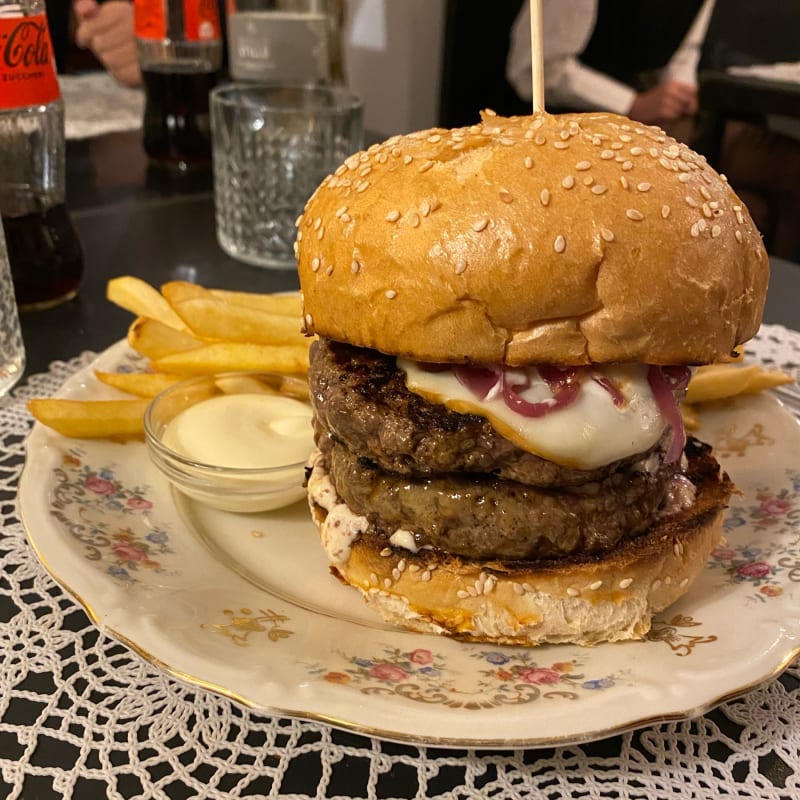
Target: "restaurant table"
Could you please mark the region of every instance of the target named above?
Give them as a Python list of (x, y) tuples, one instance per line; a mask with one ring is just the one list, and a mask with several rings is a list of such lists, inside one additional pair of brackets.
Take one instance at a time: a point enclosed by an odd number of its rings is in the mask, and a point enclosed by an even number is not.
[[(124, 336), (131, 316), (103, 299), (107, 279), (121, 274), (134, 274), (156, 284), (179, 278), (210, 286), (257, 291), (296, 289), (296, 273), (253, 268), (227, 257), (216, 244), (210, 176), (200, 173), (179, 178), (148, 169), (135, 134), (117, 134), (70, 144), (68, 201), (85, 250), (86, 278), (77, 299), (54, 309), (22, 316), (28, 359), (26, 380), (0, 404), (0, 429), (4, 441), (0, 490), (0, 798), (188, 798), (192, 797), (463, 798), (742, 798), (786, 800), (800, 796), (800, 671), (796, 662), (782, 676), (695, 719), (667, 722), (593, 742), (536, 749), (483, 750), (418, 746), (387, 741), (309, 721), (272, 717), (168, 676), (95, 626), (72, 596), (60, 588), (36, 560), (18, 520), (14, 499), (30, 419), (23, 405), (26, 398), (52, 391), (93, 356)], [(765, 322), (799, 328), (800, 266), (775, 259)]]

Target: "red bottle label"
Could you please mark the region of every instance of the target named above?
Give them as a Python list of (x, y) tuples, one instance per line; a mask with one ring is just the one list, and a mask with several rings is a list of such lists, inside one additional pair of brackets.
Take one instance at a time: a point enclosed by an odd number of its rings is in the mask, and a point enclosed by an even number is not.
[[(220, 38), (221, 30), (216, 0), (183, 0), (183, 16), (184, 24), (183, 39), (189, 41), (212, 41)], [(161, 40), (166, 39), (168, 35), (167, 0), (134, 0), (134, 24), (135, 34), (138, 38)]]
[(42, 14), (23, 17), (0, 18), (0, 109), (9, 109), (50, 103), (60, 97), (60, 89), (56, 74), (52, 48), (46, 16)]

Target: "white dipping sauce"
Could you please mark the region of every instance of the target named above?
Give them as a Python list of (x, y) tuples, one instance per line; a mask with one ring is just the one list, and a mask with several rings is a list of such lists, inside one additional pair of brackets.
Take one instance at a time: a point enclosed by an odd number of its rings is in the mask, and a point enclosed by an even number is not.
[(279, 395), (255, 393), (219, 395), (183, 410), (167, 426), (162, 438), (165, 445), (191, 460), (222, 467), (245, 469), (278, 467), (306, 461), (313, 446), (310, 405), (300, 401)]

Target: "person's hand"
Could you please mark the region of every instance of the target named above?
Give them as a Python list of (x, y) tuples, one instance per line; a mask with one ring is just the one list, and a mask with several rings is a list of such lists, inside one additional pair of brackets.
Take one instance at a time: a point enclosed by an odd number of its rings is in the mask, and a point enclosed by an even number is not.
[(666, 120), (673, 120), (683, 117), (694, 115), (697, 111), (697, 89), (695, 85), (671, 80), (662, 83), (651, 89), (636, 96), (628, 113), (629, 117), (640, 122), (650, 124)]
[(78, 46), (91, 49), (99, 60), (113, 77), (124, 85), (137, 86), (142, 80), (134, 34), (133, 4), (125, 0), (110, 0), (101, 6), (94, 0), (75, 0), (73, 6), (78, 23), (75, 34), (75, 41)]

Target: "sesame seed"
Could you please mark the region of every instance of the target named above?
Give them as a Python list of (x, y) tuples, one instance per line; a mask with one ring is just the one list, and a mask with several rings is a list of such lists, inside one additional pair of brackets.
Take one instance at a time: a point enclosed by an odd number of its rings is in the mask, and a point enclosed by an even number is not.
[(507, 138), (502, 138), (499, 140), (501, 145), (506, 146), (512, 146), (516, 143), (513, 139)]
[(349, 214), (346, 213), (341, 215), (340, 220), (344, 223), (349, 223), (352, 219)]
[(590, 186), (594, 183), (594, 179), (592, 175), (588, 175), (582, 181), (583, 185), (588, 186), (586, 187)]
[(499, 193), (499, 197), (502, 202), (509, 204), (513, 202), (513, 196), (509, 192), (505, 190), (501, 190)]
[(737, 241), (740, 245), (743, 241), (743, 236), (741, 231), (737, 229), (735, 232), (735, 237)]
[(476, 232), (481, 232), (486, 229), (489, 223), (489, 218), (484, 218), (474, 222), (471, 227)]
[(560, 136), (562, 140), (567, 140), (570, 136), (570, 135), (569, 131), (564, 129), (560, 131)]
[(699, 204), (693, 197), (689, 196), (685, 196), (685, 200), (686, 204), (693, 208), (699, 208)]
[(301, 214), (302, 215), (298, 216), (295, 222), (295, 227), (299, 227), (301, 224), (303, 219), (303, 215)]
[(437, 134), (433, 134), (426, 139), (430, 143), (438, 143), (441, 139), (441, 135)]
[(363, 193), (369, 186), (370, 185), (368, 181), (364, 181), (356, 189), (357, 193)]
[(704, 216), (709, 220), (713, 215), (712, 209), (708, 203), (704, 202), (702, 206), (702, 212)]
[(361, 265), (358, 260), (353, 260), (351, 264), (351, 271), (354, 275), (355, 274), (359, 272), (361, 268)]
[(673, 170), (673, 166), (671, 161), (664, 157), (659, 158), (659, 164), (666, 169)]
[(680, 588), (684, 588), (688, 585), (689, 581), (689, 579), (688, 578), (684, 578), (680, 583)]
[(534, 136), (534, 131), (530, 129), (525, 132), (524, 137), (525, 140), (532, 140)]
[(626, 209), (626, 216), (631, 220), (636, 221), (640, 221), (644, 219), (644, 215), (636, 209)]
[(387, 577), (388, 578), (385, 578), (383, 582), (386, 589), (390, 588), (392, 584), (392, 582), (391, 578)]
[(520, 595), (524, 595), (524, 588), (520, 583), (516, 582), (512, 582), (512, 588), (515, 594)]
[(419, 227), (421, 221), (419, 213), (413, 212), (409, 217), (410, 224), (413, 228)]
[(607, 187), (601, 184), (599, 184), (592, 187), (591, 190), (593, 194), (599, 195), (603, 194), (607, 191)]
[(568, 142), (561, 141), (557, 141), (553, 143), (554, 148), (562, 150), (567, 149), (569, 146)]
[(629, 188), (629, 183), (626, 177), (623, 175), (624, 176), (620, 176), (619, 181), (623, 189), (628, 190)]
[(711, 234), (712, 238), (716, 238), (721, 235), (722, 230), (720, 226), (718, 225), (714, 225), (711, 229)]
[(431, 203), (427, 200), (423, 200), (420, 206), (420, 211), (423, 216), (426, 217), (430, 214), (431, 210)]
[(575, 183), (574, 177), (570, 175), (563, 177), (561, 184), (563, 188), (568, 190), (574, 187)]
[(543, 189), (540, 194), (540, 201), (543, 206), (548, 206), (550, 199), (550, 193), (548, 189)]
[(489, 117), (495, 117), (498, 115), (497, 114), (494, 110), (490, 108), (485, 108), (484, 111), (485, 115)]
[(413, 160), (413, 156), (408, 154), (403, 157), (403, 161), (404, 165), (406, 165), (410, 164)]
[(632, 139), (631, 135), (625, 134), (620, 134), (619, 138), (621, 142), (629, 143)]
[(567, 595), (571, 597), (575, 597), (580, 595), (580, 591), (574, 587), (570, 586), (571, 587), (568, 587), (566, 591)]
[(641, 192), (649, 192), (652, 187), (651, 183), (643, 182), (637, 185), (637, 190)]
[(368, 165), (363, 168), (360, 172), (360, 177), (365, 177), (371, 173), (372, 169), (372, 167)]
[(531, 169), (533, 166), (533, 160), (530, 156), (526, 156), (524, 160), (524, 165), (526, 169)]
[(669, 205), (663, 205), (661, 209), (661, 215), (663, 219), (667, 219), (669, 217), (671, 210)]
[(374, 572), (370, 574), (370, 581), (373, 585), (378, 583), (378, 578), (377, 576)]
[(466, 259), (462, 258), (456, 262), (455, 269), (455, 273), (458, 275), (462, 274), (467, 268), (467, 263)]
[(598, 580), (590, 584), (588, 587), (590, 590), (595, 591), (599, 589), (602, 585), (602, 580)]
[(347, 171), (347, 167), (344, 163), (336, 169), (334, 174), (337, 176), (341, 176), (343, 174)]
[(630, 160), (626, 161), (622, 164), (622, 168), (624, 171), (628, 171), (633, 168), (633, 164)]
[(313, 226), (314, 231), (318, 231), (322, 223), (321, 217), (317, 217), (314, 221)]
[(579, 171), (585, 171), (591, 168), (591, 162), (586, 160), (582, 160), (575, 165), (575, 169)]
[(336, 212), (334, 217), (339, 218), (344, 214), (345, 214), (349, 206), (345, 205), (341, 206)]
[(388, 155), (385, 153), (381, 153), (377, 158), (378, 163), (383, 164), (385, 164), (388, 160)]
[(388, 212), (385, 218), (387, 222), (396, 222), (401, 216), (399, 211), (395, 209)]
[(656, 590), (657, 590), (661, 587), (661, 583), (662, 583), (660, 579), (656, 579), (652, 584), (651, 589), (655, 591)]
[(619, 582), (619, 588), (624, 589), (628, 588), (633, 582), (633, 578), (625, 578)]
[(566, 242), (564, 236), (559, 234), (554, 241), (554, 245), (553, 245), (555, 252), (560, 254), (564, 252), (566, 248)]
[(420, 166), (419, 171), (421, 173), (425, 172), (431, 168), (433, 167), (434, 163), (433, 161), (427, 160)]
[(390, 289), (385, 292), (386, 299), (393, 299), (397, 296), (397, 292), (392, 289)]
[(334, 269), (334, 265), (332, 264), (326, 268), (326, 275), (331, 276), (333, 273)]
[(697, 238), (699, 235), (700, 231), (699, 224), (696, 222), (691, 226), (690, 233), (693, 238)]
[(678, 180), (683, 183), (687, 183), (690, 179), (691, 176), (687, 173), (682, 173), (678, 175)]
[(320, 241), (323, 239), (325, 231), (325, 227), (323, 226), (322, 225), (317, 233), (317, 237)]
[(601, 159), (605, 160), (609, 160), (614, 158), (614, 153), (611, 149), (607, 149), (602, 151), (600, 155)]
[(540, 146), (545, 144), (547, 141), (546, 137), (542, 134), (537, 134), (534, 140), (535, 144)]
[(441, 207), (441, 203), (437, 197), (433, 196), (430, 201), (431, 212), (435, 212), (437, 210)]
[(459, 599), (465, 599), (469, 597), (469, 596), (468, 592), (462, 590), (458, 590), (456, 594)]
[(630, 154), (634, 156), (639, 156), (644, 154), (644, 149), (641, 147), (637, 146), (630, 148)]
[(402, 151), (399, 147), (393, 147), (391, 151), (391, 155), (396, 158), (397, 158), (401, 155)]
[(313, 325), (313, 318), (311, 314), (307, 313), (305, 316), (305, 321), (307, 326), (309, 326), (309, 327)]
[(609, 242), (613, 242), (615, 237), (612, 231), (606, 228), (601, 228), (600, 234), (604, 241)]
[(668, 586), (671, 585), (672, 581), (672, 580), (671, 576), (667, 576), (664, 580), (664, 584)]
[(742, 225), (744, 222), (744, 218), (742, 213), (741, 210), (736, 210), (735, 213), (738, 224)]
[(320, 266), (320, 260), (317, 256), (312, 260), (311, 264), (311, 268), (313, 272), (317, 272), (319, 270)]
[(681, 542), (677, 541), (676, 541), (673, 546), (673, 550), (676, 556), (679, 557), (682, 555), (683, 549)]
[(392, 572), (392, 576), (395, 581), (399, 581), (401, 576), (401, 573), (399, 569), (393, 567)]
[(427, 582), (431, 580), (431, 572), (428, 570), (426, 570), (421, 573), (420, 578), (423, 582)]
[(657, 148), (654, 147), (649, 149), (649, 153), (651, 157), (656, 158), (659, 156), (659, 152)]

